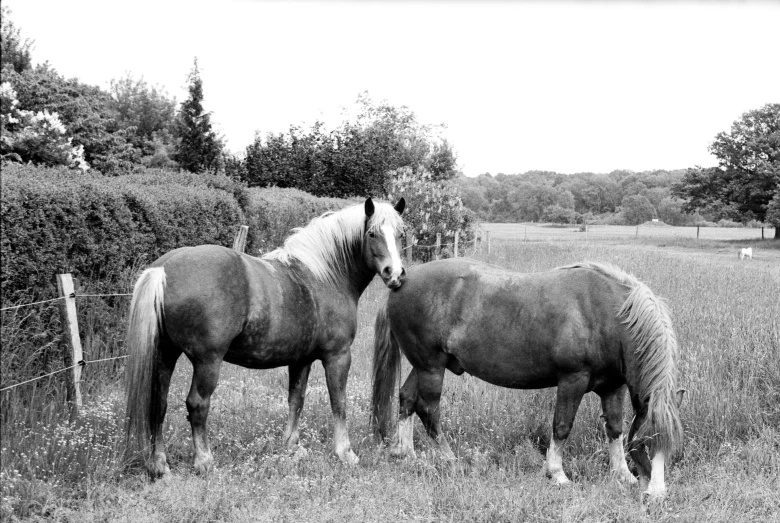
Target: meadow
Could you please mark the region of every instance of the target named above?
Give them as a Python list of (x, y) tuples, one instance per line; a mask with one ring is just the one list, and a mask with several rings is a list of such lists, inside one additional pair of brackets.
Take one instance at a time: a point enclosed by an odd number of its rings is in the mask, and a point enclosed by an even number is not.
[[(333, 439), (328, 397), (321, 365), (313, 365), (301, 423), (301, 448), (291, 453), (281, 443), (287, 411), (287, 369), (255, 371), (225, 364), (208, 418), (216, 469), (205, 477), (192, 474), (190, 432), (184, 401), (191, 376), (189, 362), (181, 358), (172, 383), (167, 424), (168, 455), (173, 474), (168, 480), (150, 483), (142, 469), (122, 462), (122, 390), (119, 382), (107, 382), (91, 391), (80, 419), (71, 421), (50, 403), (34, 401), (30, 412), (18, 413), (17, 427), (3, 427), (0, 517), (4, 521), (312, 521), (436, 521), (533, 522), (698, 521), (735, 523), (780, 520), (780, 248), (754, 238), (701, 240), (654, 238), (577, 241), (517, 241), (524, 231), (517, 226), (510, 241), (492, 232), (490, 254), (484, 249), (474, 257), (528, 273), (582, 260), (610, 262), (636, 275), (669, 303), (680, 343), (680, 385), (689, 390), (681, 409), (686, 436), (684, 449), (667, 472), (668, 497), (664, 503), (648, 512), (640, 510), (638, 489), (609, 479), (607, 449), (598, 397), (591, 394), (584, 399), (564, 454), (564, 469), (575, 484), (567, 489), (555, 486), (540, 473), (550, 434), (555, 390), (519, 391), (497, 388), (467, 376), (446, 375), (442, 405), (443, 425), (458, 459), (453, 463), (442, 459), (430, 446), (418, 419), (415, 425), (416, 459), (392, 460), (375, 439), (369, 426), (370, 375), (374, 316), (387, 291), (376, 280), (362, 297), (348, 389), (350, 436), (361, 463), (355, 467), (343, 466), (331, 452)], [(753, 245), (753, 261), (737, 260), (737, 248)]]

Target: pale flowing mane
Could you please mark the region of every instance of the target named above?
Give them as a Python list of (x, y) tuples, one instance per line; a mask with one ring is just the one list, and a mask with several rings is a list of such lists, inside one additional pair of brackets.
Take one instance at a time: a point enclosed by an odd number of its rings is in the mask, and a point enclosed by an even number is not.
[[(348, 272), (354, 262), (354, 253), (362, 248), (363, 236), (366, 229), (365, 205), (361, 203), (338, 211), (332, 211), (315, 218), (307, 226), (293, 229), (293, 233), (285, 241), (283, 246), (263, 256), (267, 260), (275, 260), (288, 265), (295, 259), (306, 267), (320, 280), (333, 283)], [(375, 230), (388, 222), (396, 231), (403, 226), (403, 220), (391, 204), (374, 202), (375, 211), (368, 224), (368, 230)]]

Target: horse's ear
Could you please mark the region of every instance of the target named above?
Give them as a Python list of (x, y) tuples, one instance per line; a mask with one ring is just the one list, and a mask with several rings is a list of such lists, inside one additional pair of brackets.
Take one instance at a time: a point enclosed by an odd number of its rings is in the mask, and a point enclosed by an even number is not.
[(374, 204), (371, 198), (369, 196), (365, 202), (365, 213), (368, 218), (370, 218), (374, 213), (375, 209)]
[(399, 201), (395, 204), (394, 208), (400, 216), (403, 212), (405, 208), (405, 200), (402, 196)]

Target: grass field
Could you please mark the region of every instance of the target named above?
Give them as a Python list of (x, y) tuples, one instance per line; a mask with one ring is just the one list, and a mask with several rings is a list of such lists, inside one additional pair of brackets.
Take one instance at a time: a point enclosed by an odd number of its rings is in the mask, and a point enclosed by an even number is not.
[(418, 420), (415, 431), (418, 459), (395, 462), (373, 440), (368, 424), (373, 317), (386, 291), (375, 280), (361, 300), (349, 387), (349, 419), (352, 444), (361, 461), (356, 468), (345, 467), (331, 454), (332, 430), (324, 375), (318, 362), (312, 370), (301, 426), (303, 450), (291, 454), (280, 444), (286, 416), (287, 370), (255, 371), (225, 365), (208, 420), (217, 469), (205, 478), (190, 473), (192, 451), (184, 401), (190, 378), (188, 361), (181, 359), (171, 388), (168, 421), (168, 456), (174, 473), (168, 481), (150, 484), (142, 470), (125, 468), (119, 463), (122, 398), (118, 384), (107, 383), (103, 390), (90, 396), (80, 421), (70, 423), (44, 404), (35, 424), (2, 429), (2, 520), (203, 522), (208, 521), (433, 521), (536, 522), (699, 521), (732, 523), (780, 520), (780, 250), (771, 242), (752, 241), (754, 261), (737, 260), (738, 241), (687, 240), (669, 245), (666, 239), (620, 239), (581, 241), (517, 241), (522, 225), (503, 231), (516, 239), (504, 240), (495, 232), (489, 254), (484, 250), (477, 257), (521, 271), (538, 271), (581, 260), (610, 262), (638, 276), (670, 304), (681, 348), (681, 385), (689, 390), (681, 411), (686, 433), (685, 450), (667, 473), (668, 500), (648, 514), (639, 510), (639, 490), (609, 480), (606, 443), (598, 398), (591, 394), (584, 399), (564, 455), (564, 468), (575, 484), (562, 490), (541, 475), (543, 451), (550, 435), (554, 390), (518, 391), (497, 388), (466, 376), (446, 375), (443, 399), (443, 424), (458, 458), (455, 464), (442, 460), (432, 450)]

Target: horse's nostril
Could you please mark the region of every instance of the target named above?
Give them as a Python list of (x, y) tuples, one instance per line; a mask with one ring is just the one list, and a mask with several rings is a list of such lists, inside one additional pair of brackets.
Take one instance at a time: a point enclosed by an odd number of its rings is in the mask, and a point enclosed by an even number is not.
[(391, 267), (386, 267), (382, 269), (381, 274), (383, 278), (388, 278), (391, 276), (392, 272), (390, 268)]

